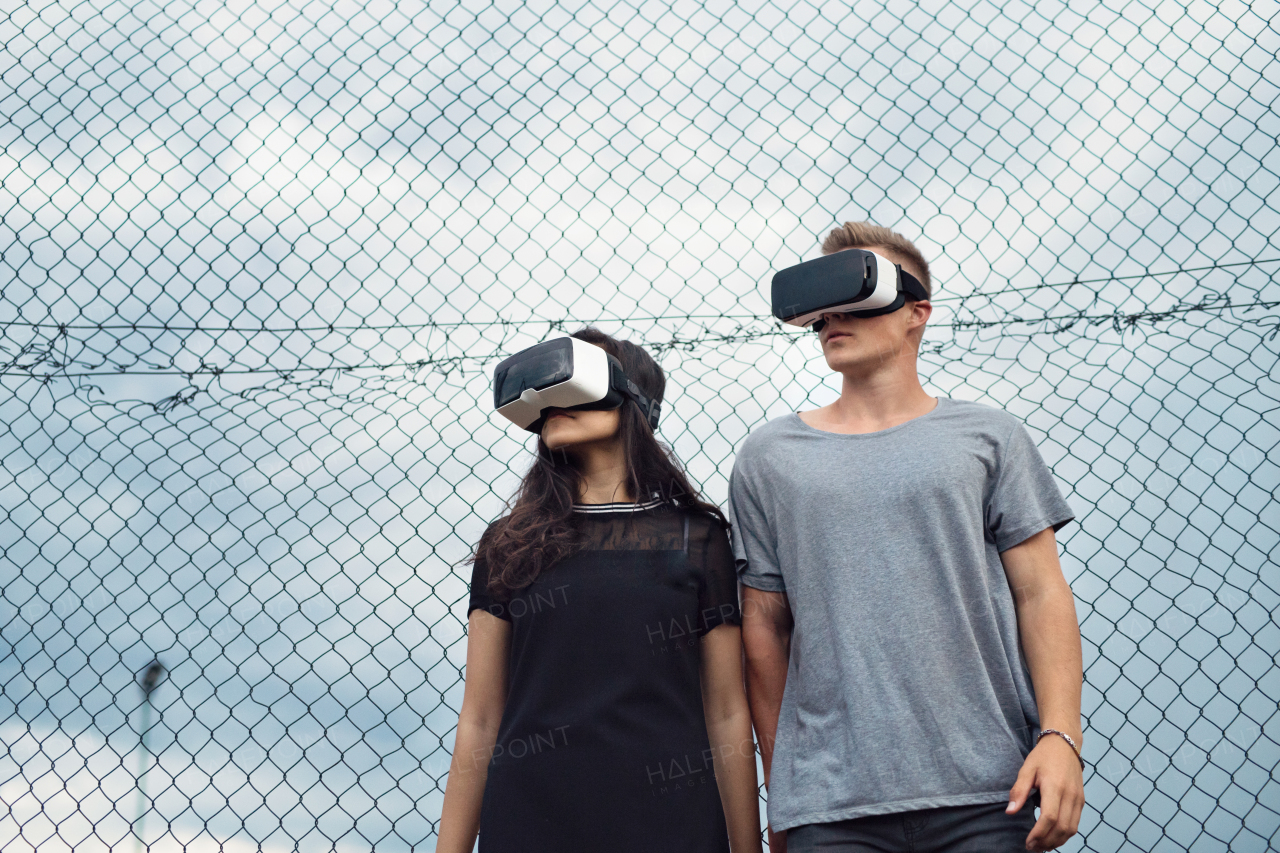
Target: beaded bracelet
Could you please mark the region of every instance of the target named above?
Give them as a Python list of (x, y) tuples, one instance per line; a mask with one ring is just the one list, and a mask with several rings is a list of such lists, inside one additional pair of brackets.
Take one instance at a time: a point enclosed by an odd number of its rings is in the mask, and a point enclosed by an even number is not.
[(1080, 764), (1082, 771), (1085, 769), (1085, 763), (1079, 748), (1071, 737), (1067, 734), (1055, 729), (1048, 728), (1042, 729), (1036, 741), (1037, 745), (1046, 734), (1054, 734), (1059, 736), (1067, 742), (1075, 753)]

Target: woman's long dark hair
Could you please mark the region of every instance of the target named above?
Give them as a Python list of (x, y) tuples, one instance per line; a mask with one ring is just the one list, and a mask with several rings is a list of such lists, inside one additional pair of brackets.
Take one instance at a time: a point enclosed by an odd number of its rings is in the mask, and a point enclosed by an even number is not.
[[(520, 486), (509, 513), (483, 536), (472, 559), (485, 562), (489, 568), (489, 591), (502, 598), (531, 582), (540, 572), (575, 552), (580, 544), (572, 506), (579, 492), (581, 474), (566, 453), (550, 451), (539, 435), (536, 460)], [(727, 527), (727, 520), (718, 507), (704, 500), (689, 480), (670, 448), (658, 441), (637, 405), (629, 400), (619, 409), (619, 436), (627, 463), (627, 478), (631, 494), (640, 502), (657, 496), (689, 510), (707, 512)], [(573, 333), (572, 337), (599, 346), (618, 359), (628, 377), (652, 400), (662, 401), (667, 380), (660, 366), (642, 347), (627, 341), (620, 341), (590, 326)]]

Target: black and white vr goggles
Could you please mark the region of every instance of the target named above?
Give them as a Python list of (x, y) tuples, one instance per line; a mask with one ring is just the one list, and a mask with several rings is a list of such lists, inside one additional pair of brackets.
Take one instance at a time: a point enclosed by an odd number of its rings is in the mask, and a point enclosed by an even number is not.
[(625, 373), (620, 362), (602, 348), (578, 339), (566, 336), (532, 346), (502, 361), (494, 371), (494, 406), (499, 413), (517, 425), (531, 432), (540, 433), (548, 407), (575, 410), (603, 410), (619, 408), (629, 399), (638, 405), (652, 429), (656, 430), (660, 408), (659, 402), (649, 399)]
[(824, 313), (849, 313), (858, 317), (871, 317), (896, 311), (904, 305), (906, 298), (925, 300), (929, 298), (922, 284), (917, 278), (889, 260), (871, 251), (860, 249), (847, 249), (784, 269), (775, 274), (772, 281), (772, 307), (774, 316), (785, 323), (820, 331), (825, 324), (821, 318)]

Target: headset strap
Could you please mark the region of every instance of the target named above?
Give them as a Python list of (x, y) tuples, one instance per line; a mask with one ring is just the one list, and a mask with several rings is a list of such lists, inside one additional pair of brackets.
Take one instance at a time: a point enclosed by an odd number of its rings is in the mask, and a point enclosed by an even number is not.
[(661, 407), (659, 402), (649, 399), (630, 378), (625, 378), (624, 388), (620, 389), (635, 402), (647, 419), (652, 430), (656, 432), (657, 425)]
[(922, 283), (913, 275), (898, 265), (898, 272), (900, 284), (900, 291), (917, 300), (923, 301), (927, 301), (929, 297)]
[(652, 430), (656, 432), (657, 425), (661, 407), (658, 402), (649, 398), (639, 387), (636, 383), (627, 376), (621, 364), (616, 357), (609, 355), (610, 377), (610, 386), (636, 403), (646, 418)]

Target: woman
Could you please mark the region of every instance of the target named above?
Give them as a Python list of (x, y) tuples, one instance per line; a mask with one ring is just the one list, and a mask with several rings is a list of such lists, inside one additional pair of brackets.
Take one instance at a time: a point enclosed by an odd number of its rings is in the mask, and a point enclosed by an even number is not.
[[(475, 552), (470, 596), (466, 683), (439, 831), (438, 853), (471, 852), (478, 831), (481, 853), (752, 853), (761, 851), (754, 748), (743, 684), (736, 575), (722, 512), (701, 499), (669, 451), (659, 443), (635, 398), (624, 398), (620, 407), (606, 410), (546, 409), (534, 462), (509, 513), (486, 529)], [(649, 401), (660, 402), (665, 386), (664, 372), (642, 348), (588, 328), (571, 336), (606, 350)]]

